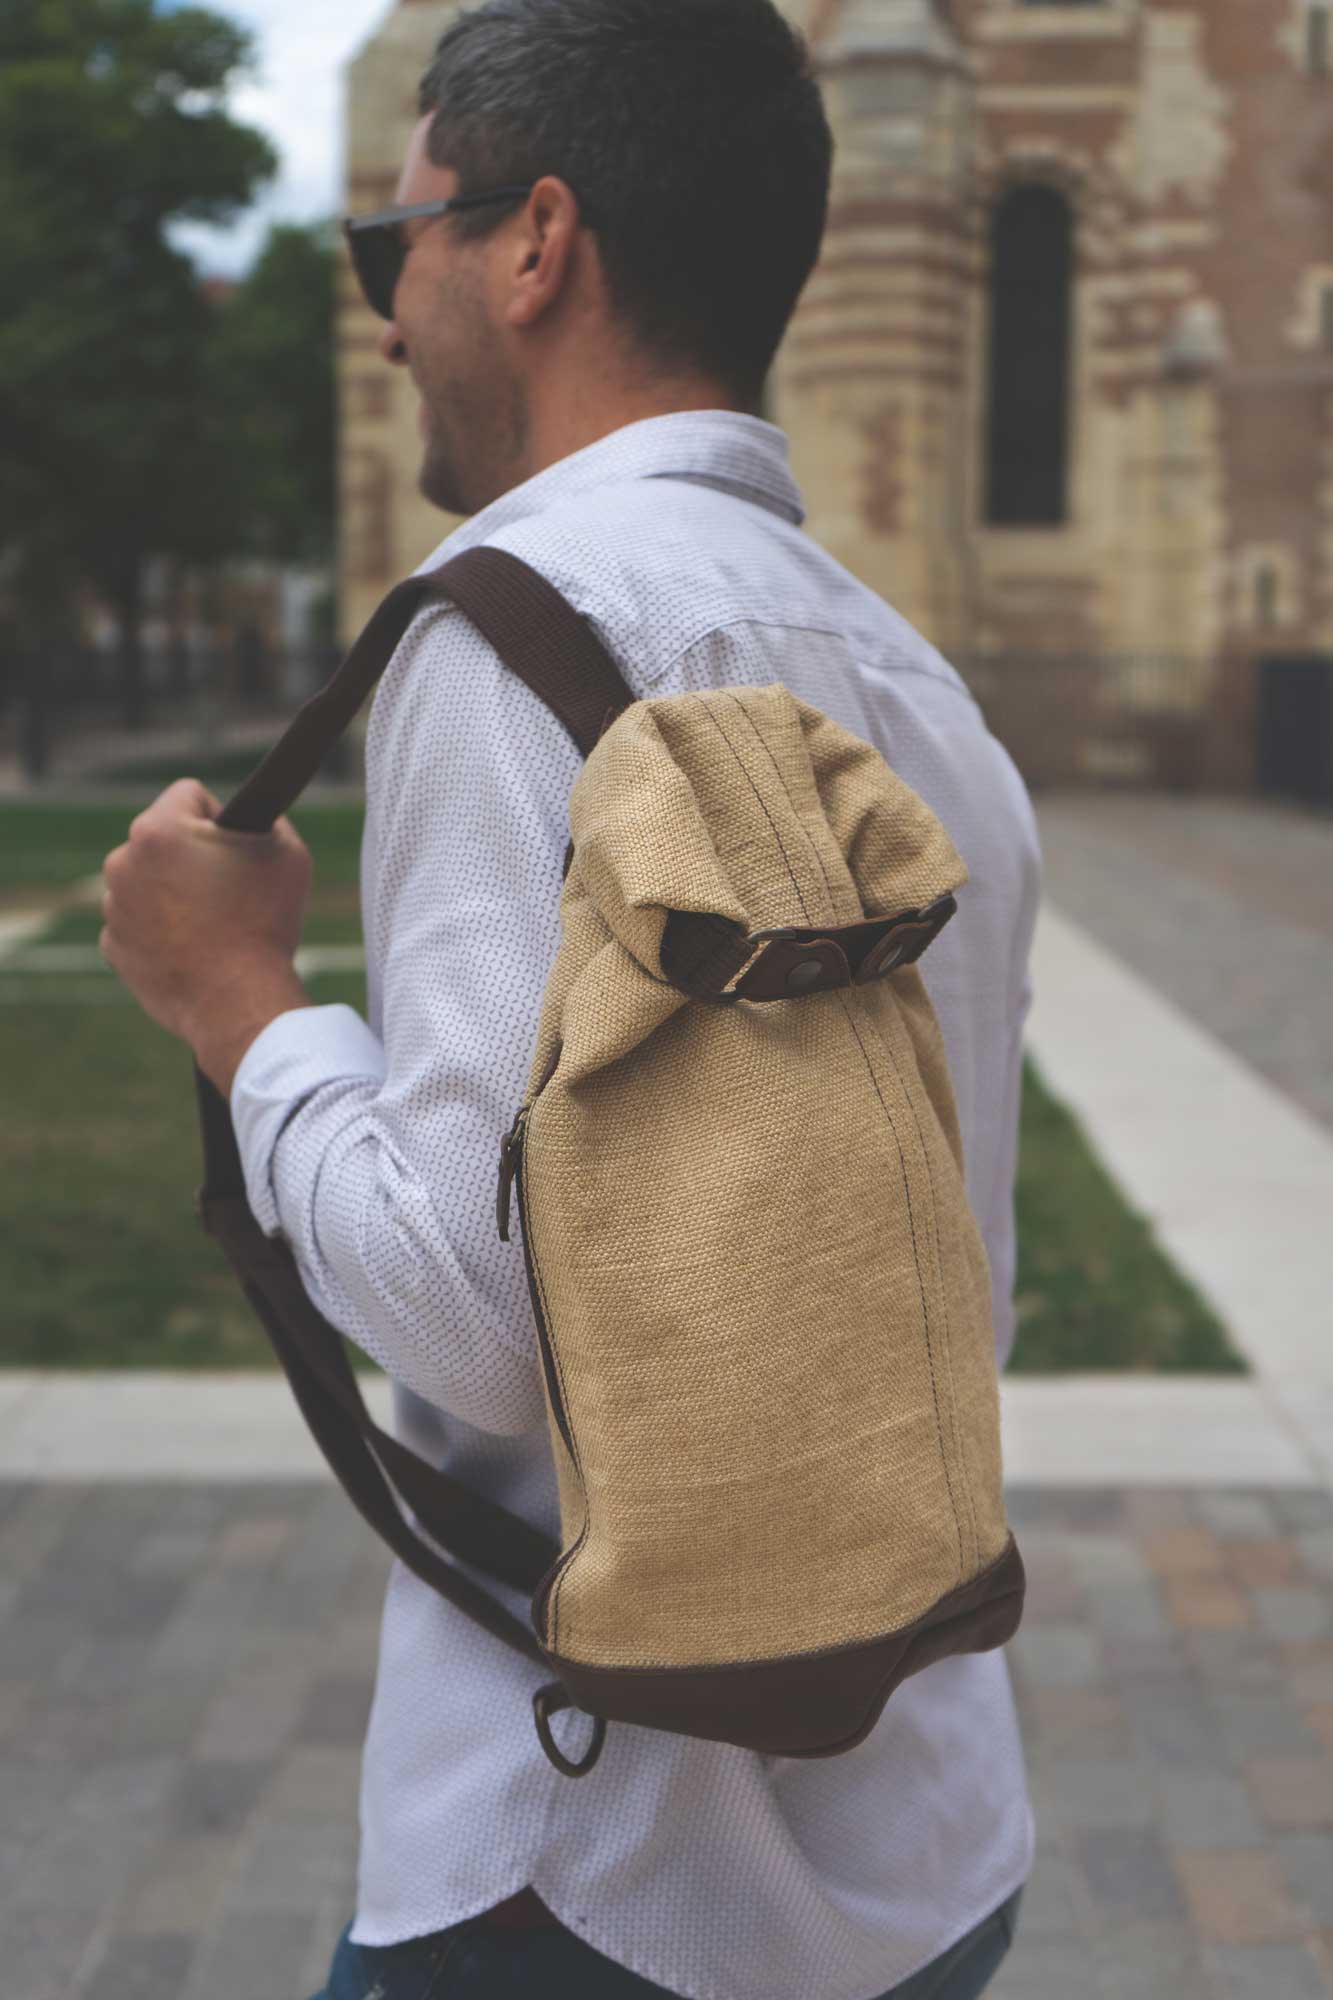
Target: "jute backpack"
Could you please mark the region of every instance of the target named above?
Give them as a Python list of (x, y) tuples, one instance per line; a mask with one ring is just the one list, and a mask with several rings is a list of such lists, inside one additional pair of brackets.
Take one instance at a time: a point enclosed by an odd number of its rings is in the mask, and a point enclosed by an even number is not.
[[(558, 1676), (533, 1694), (537, 1731), (550, 1762), (573, 1777), (593, 1768), (612, 1719), (797, 1758), (836, 1755), (864, 1741), (898, 1684), (938, 1658), (1002, 1646), (1021, 1618), (1025, 1572), (1005, 1518), (988, 1260), (965, 1191), (960, 1131), (941, 1033), (915, 962), (951, 917), (968, 872), (938, 819), (873, 748), (776, 682), (636, 701), (590, 627), (551, 585), (514, 557), (483, 547), (394, 592), (342, 667), (221, 815), (224, 823), (260, 831), (288, 807), (382, 670), (411, 615), (432, 592), (456, 602), (567, 726), (587, 758), (571, 795), (559, 948), (545, 988), (525, 1098), (499, 1148), (496, 1227), (525, 1259), (560, 1498), (560, 1546), (432, 1468), (370, 1422), (336, 1333), (309, 1304), (285, 1241), (263, 1237), (248, 1210), (227, 1107), (197, 1070), (207, 1169), (197, 1203), (269, 1331), (315, 1434), (358, 1506), (413, 1569), (490, 1630)], [(532, 1593), (529, 1632), (441, 1551)], [(589, 1747), (576, 1762), (554, 1741), (549, 1717), (570, 1705), (595, 1718)]]

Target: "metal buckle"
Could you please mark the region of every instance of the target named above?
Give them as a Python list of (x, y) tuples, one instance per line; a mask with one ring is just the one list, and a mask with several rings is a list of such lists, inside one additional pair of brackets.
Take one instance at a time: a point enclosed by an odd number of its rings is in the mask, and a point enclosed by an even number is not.
[(854, 975), (855, 983), (866, 983), (883, 977), (896, 968), (905, 956), (909, 947), (907, 939), (895, 938), (895, 931), (890, 929), (871, 949), (862, 960)]

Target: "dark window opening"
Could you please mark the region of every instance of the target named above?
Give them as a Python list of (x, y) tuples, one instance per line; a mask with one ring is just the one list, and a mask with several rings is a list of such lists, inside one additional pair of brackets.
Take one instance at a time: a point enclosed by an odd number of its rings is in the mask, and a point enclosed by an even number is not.
[(1270, 627), (1277, 624), (1280, 598), (1280, 581), (1276, 568), (1270, 564), (1264, 564), (1257, 569), (1254, 580), (1256, 621), (1259, 626)]
[(1069, 203), (1059, 192), (1039, 185), (1014, 189), (997, 205), (992, 226), (991, 324), (988, 391), (987, 520), (994, 525), (1059, 525), (1066, 521), (1073, 279), (1073, 214)]
[(1326, 75), (1330, 67), (1331, 40), (1330, 35), (1330, 8), (1318, 0), (1314, 0), (1309, 9), (1307, 24), (1307, 63), (1311, 74)]

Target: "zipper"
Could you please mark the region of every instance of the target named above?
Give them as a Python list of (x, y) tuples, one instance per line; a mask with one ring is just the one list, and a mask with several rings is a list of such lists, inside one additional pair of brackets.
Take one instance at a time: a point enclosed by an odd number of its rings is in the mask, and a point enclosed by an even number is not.
[[(529, 1120), (536, 1096), (518, 1111), (511, 1129), (502, 1139), (496, 1213), (500, 1239), (508, 1243), (512, 1195), (517, 1189), (520, 1229), (529, 1291), (537, 1332), (547, 1392), (556, 1425), (581, 1481), (581, 1474), (562, 1395), (548, 1326), (544, 1313), (531, 1244), (530, 1224), (525, 1192), (524, 1151)], [(557, 1582), (580, 1549), (587, 1534), (587, 1519), (574, 1546), (556, 1559), (536, 1587), (529, 1616), (537, 1639), (545, 1646), (543, 1623)], [(553, 1061), (542, 1088), (556, 1065)]]
[(531, 1107), (525, 1106), (520, 1109), (510, 1130), (503, 1138), (501, 1144), (499, 1181), (497, 1191), (496, 1217), (499, 1236), (502, 1243), (510, 1241), (509, 1228), (511, 1192), (521, 1155), (524, 1132)]
[(557, 1426), (572, 1461), (577, 1466), (577, 1458), (560, 1388), (549, 1331), (543, 1310), (535, 1265), (530, 1245), (531, 1235), (525, 1194), (524, 1145), (531, 1105), (521, 1108), (510, 1131), (502, 1140), (499, 1182), (497, 1192), (497, 1224), (501, 1240), (508, 1242), (511, 1197), (516, 1185), (520, 1228), (529, 1290), (537, 1331), (548, 1395)]

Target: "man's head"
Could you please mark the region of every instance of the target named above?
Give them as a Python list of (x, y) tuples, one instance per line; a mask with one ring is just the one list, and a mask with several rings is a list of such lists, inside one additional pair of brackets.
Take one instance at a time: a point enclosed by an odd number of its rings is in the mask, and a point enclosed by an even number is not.
[(501, 203), (401, 224), (408, 250), (382, 352), (409, 367), (423, 398), (423, 492), (445, 510), (469, 513), (535, 470), (636, 417), (679, 408), (729, 407), (756, 412), (766, 374), (821, 245), (833, 143), (805, 44), (769, 0), (486, 0), (448, 28), (421, 83), (418, 123), (396, 197), (405, 204), (516, 187), (528, 190)]

